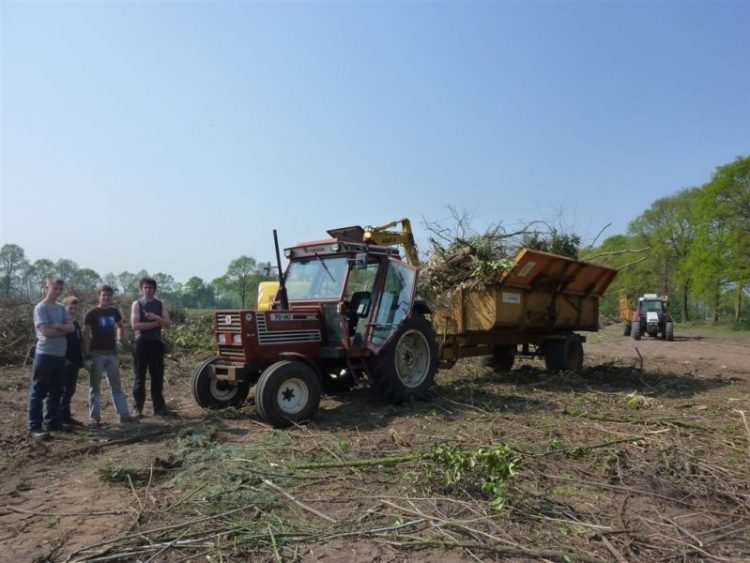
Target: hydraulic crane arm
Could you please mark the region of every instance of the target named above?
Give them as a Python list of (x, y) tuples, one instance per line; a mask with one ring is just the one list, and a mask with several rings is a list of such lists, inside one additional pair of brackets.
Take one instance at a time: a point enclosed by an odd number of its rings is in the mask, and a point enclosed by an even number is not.
[[(417, 248), (411, 228), (410, 222), (408, 218), (404, 218), (380, 226), (374, 227), (370, 226), (365, 228), (365, 232), (363, 236), (364, 241), (383, 246), (401, 245), (404, 249), (408, 263), (414, 266), (419, 266), (419, 262)], [(392, 228), (400, 224), (401, 226), (401, 231), (388, 231)]]

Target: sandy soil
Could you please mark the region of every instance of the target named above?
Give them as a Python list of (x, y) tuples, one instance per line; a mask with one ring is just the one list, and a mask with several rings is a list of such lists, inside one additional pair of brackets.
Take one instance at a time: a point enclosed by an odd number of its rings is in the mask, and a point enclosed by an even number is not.
[[(750, 485), (747, 479), (750, 431), (745, 429), (740, 412), (750, 415), (750, 335), (677, 329), (675, 342), (623, 338), (619, 324), (588, 336), (584, 375), (548, 375), (540, 360), (521, 360), (510, 373), (494, 373), (470, 361), (440, 373), (432, 402), (397, 406), (380, 405), (363, 389), (349, 395), (324, 398), (318, 416), (307, 426), (279, 432), (261, 423), (251, 406), (212, 414), (197, 408), (190, 393), (189, 362), (170, 365), (166, 395), (177, 416), (165, 419), (148, 415), (136, 425), (116, 425), (110, 401), (103, 408), (110, 421), (102, 428), (55, 434), (49, 442), (32, 442), (25, 431), (28, 370), (0, 367), (0, 561), (93, 561), (264, 560), (377, 561), (562, 560), (564, 556), (586, 560), (683, 560), (750, 561)], [(467, 484), (453, 489), (434, 482), (421, 464), (356, 468), (308, 474), (296, 481), (284, 481), (273, 471), (306, 463), (407, 455), (445, 442), (468, 448), (500, 443), (512, 444), (522, 455), (521, 471), (510, 489), (506, 508), (495, 518), (481, 492)], [(172, 544), (138, 554), (133, 545), (154, 545), (153, 529), (182, 525), (220, 510), (210, 503), (230, 491), (254, 495), (254, 509), (242, 504), (245, 525), (269, 536), (235, 551), (216, 540), (180, 550)], [(86, 382), (82, 375), (74, 401), (74, 416), (86, 421)], [(118, 468), (140, 468), (143, 479), (120, 482), (112, 477)], [(194, 442), (209, 438), (225, 457), (209, 459), (205, 444), (185, 446), (185, 436)], [(261, 481), (283, 482), (290, 499)], [(254, 463), (243, 473), (242, 455)], [(221, 481), (222, 492), (207, 492)]]

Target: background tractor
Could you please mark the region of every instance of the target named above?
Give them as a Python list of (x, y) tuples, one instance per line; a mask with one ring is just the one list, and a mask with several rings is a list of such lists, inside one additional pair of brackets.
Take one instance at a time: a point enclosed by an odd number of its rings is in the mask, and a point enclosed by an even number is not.
[(640, 340), (644, 335), (669, 341), (674, 340), (674, 332), (673, 321), (669, 311), (667, 296), (660, 297), (656, 294), (645, 294), (639, 297), (637, 307), (632, 310), (630, 322), (625, 324), (624, 336), (631, 336), (636, 340)]

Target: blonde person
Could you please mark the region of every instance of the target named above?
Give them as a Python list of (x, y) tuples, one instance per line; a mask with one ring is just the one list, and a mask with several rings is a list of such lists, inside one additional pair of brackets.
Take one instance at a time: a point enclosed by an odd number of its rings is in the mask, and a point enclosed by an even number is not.
[(71, 401), (77, 387), (78, 373), (83, 364), (83, 343), (81, 326), (76, 318), (79, 304), (78, 299), (74, 296), (68, 296), (63, 300), (63, 304), (73, 323), (74, 330), (66, 335), (67, 343), (65, 362), (65, 373), (63, 381), (63, 389), (60, 408), (60, 417), (62, 425), (75, 426), (82, 426), (83, 424), (71, 415)]
[(120, 422), (130, 422), (126, 395), (122, 392), (117, 352), (122, 348), (123, 320), (120, 311), (112, 305), (113, 287), (104, 284), (98, 291), (98, 306), (87, 312), (84, 322), (84, 340), (85, 360), (90, 372), (89, 413), (92, 424), (98, 427), (101, 423), (101, 410), (100, 387), (102, 374), (106, 374), (116, 412)]
[(67, 344), (65, 336), (74, 330), (74, 326), (64, 306), (57, 301), (64, 289), (64, 281), (58, 277), (51, 277), (46, 280), (46, 296), (34, 309), (33, 319), (37, 340), (28, 405), (28, 429), (32, 438), (39, 440), (49, 439), (49, 430), (62, 430), (59, 412), (65, 366), (65, 359)]

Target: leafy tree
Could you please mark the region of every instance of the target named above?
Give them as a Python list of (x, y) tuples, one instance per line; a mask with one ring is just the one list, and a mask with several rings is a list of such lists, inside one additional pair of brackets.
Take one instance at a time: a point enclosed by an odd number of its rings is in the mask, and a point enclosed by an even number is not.
[(695, 207), (694, 219), (698, 227), (698, 235), (693, 248), (694, 258), (692, 262), (701, 287), (713, 296), (714, 317), (717, 321), (721, 288), (732, 288), (736, 293), (734, 322), (739, 322), (742, 316), (743, 296), (750, 281), (750, 156), (737, 158), (733, 163), (718, 167), (709, 183), (705, 185)]
[(44, 293), (44, 286), (46, 278), (56, 273), (55, 265), (50, 259), (38, 259), (25, 271), (24, 282), (29, 298), (34, 299), (41, 298)]
[(102, 279), (96, 271), (88, 268), (83, 268), (76, 271), (69, 283), (71, 289), (76, 291), (89, 292), (93, 293), (102, 283)]
[(104, 275), (102, 279), (103, 283), (112, 287), (117, 291), (121, 291), (119, 280), (115, 274), (111, 272), (109, 272)]
[(654, 289), (666, 295), (671, 295), (674, 289), (678, 289), (681, 307), (681, 317), (683, 321), (688, 320), (689, 313), (688, 304), (689, 291), (691, 283), (691, 273), (686, 264), (686, 260), (696, 235), (693, 217), (693, 207), (700, 192), (699, 188), (684, 189), (672, 196), (658, 199), (642, 214), (629, 224), (629, 231), (642, 244), (651, 247), (649, 265), (654, 275), (650, 281), (653, 285), (641, 288), (644, 291)]
[(231, 262), (224, 277), (224, 282), (227, 288), (239, 297), (240, 307), (244, 308), (253, 289), (257, 290), (257, 285), (263, 273), (258, 271), (258, 266), (256, 260), (250, 257), (242, 256)]
[(206, 285), (200, 277), (192, 276), (183, 286), (182, 298), (184, 306), (190, 308), (205, 308), (212, 307), (215, 301), (214, 290), (210, 285)]
[(167, 300), (175, 304), (180, 301), (180, 297), (182, 286), (171, 275), (159, 272), (152, 276), (157, 283), (157, 290), (160, 298)]
[(14, 286), (18, 284), (28, 266), (24, 250), (19, 246), (15, 244), (5, 244), (0, 250), (0, 289), (5, 297), (11, 296)]
[(73, 278), (75, 274), (79, 269), (77, 263), (69, 259), (59, 259), (55, 264), (56, 272), (68, 285)]
[(648, 287), (650, 271), (643, 265), (648, 258), (648, 247), (639, 246), (639, 242), (635, 237), (626, 235), (614, 235), (604, 240), (599, 247), (585, 249), (581, 251), (581, 259), (618, 269), (618, 274), (604, 296), (600, 304), (602, 312), (613, 316), (618, 314), (620, 296), (628, 297), (632, 301), (641, 293), (643, 287)]

